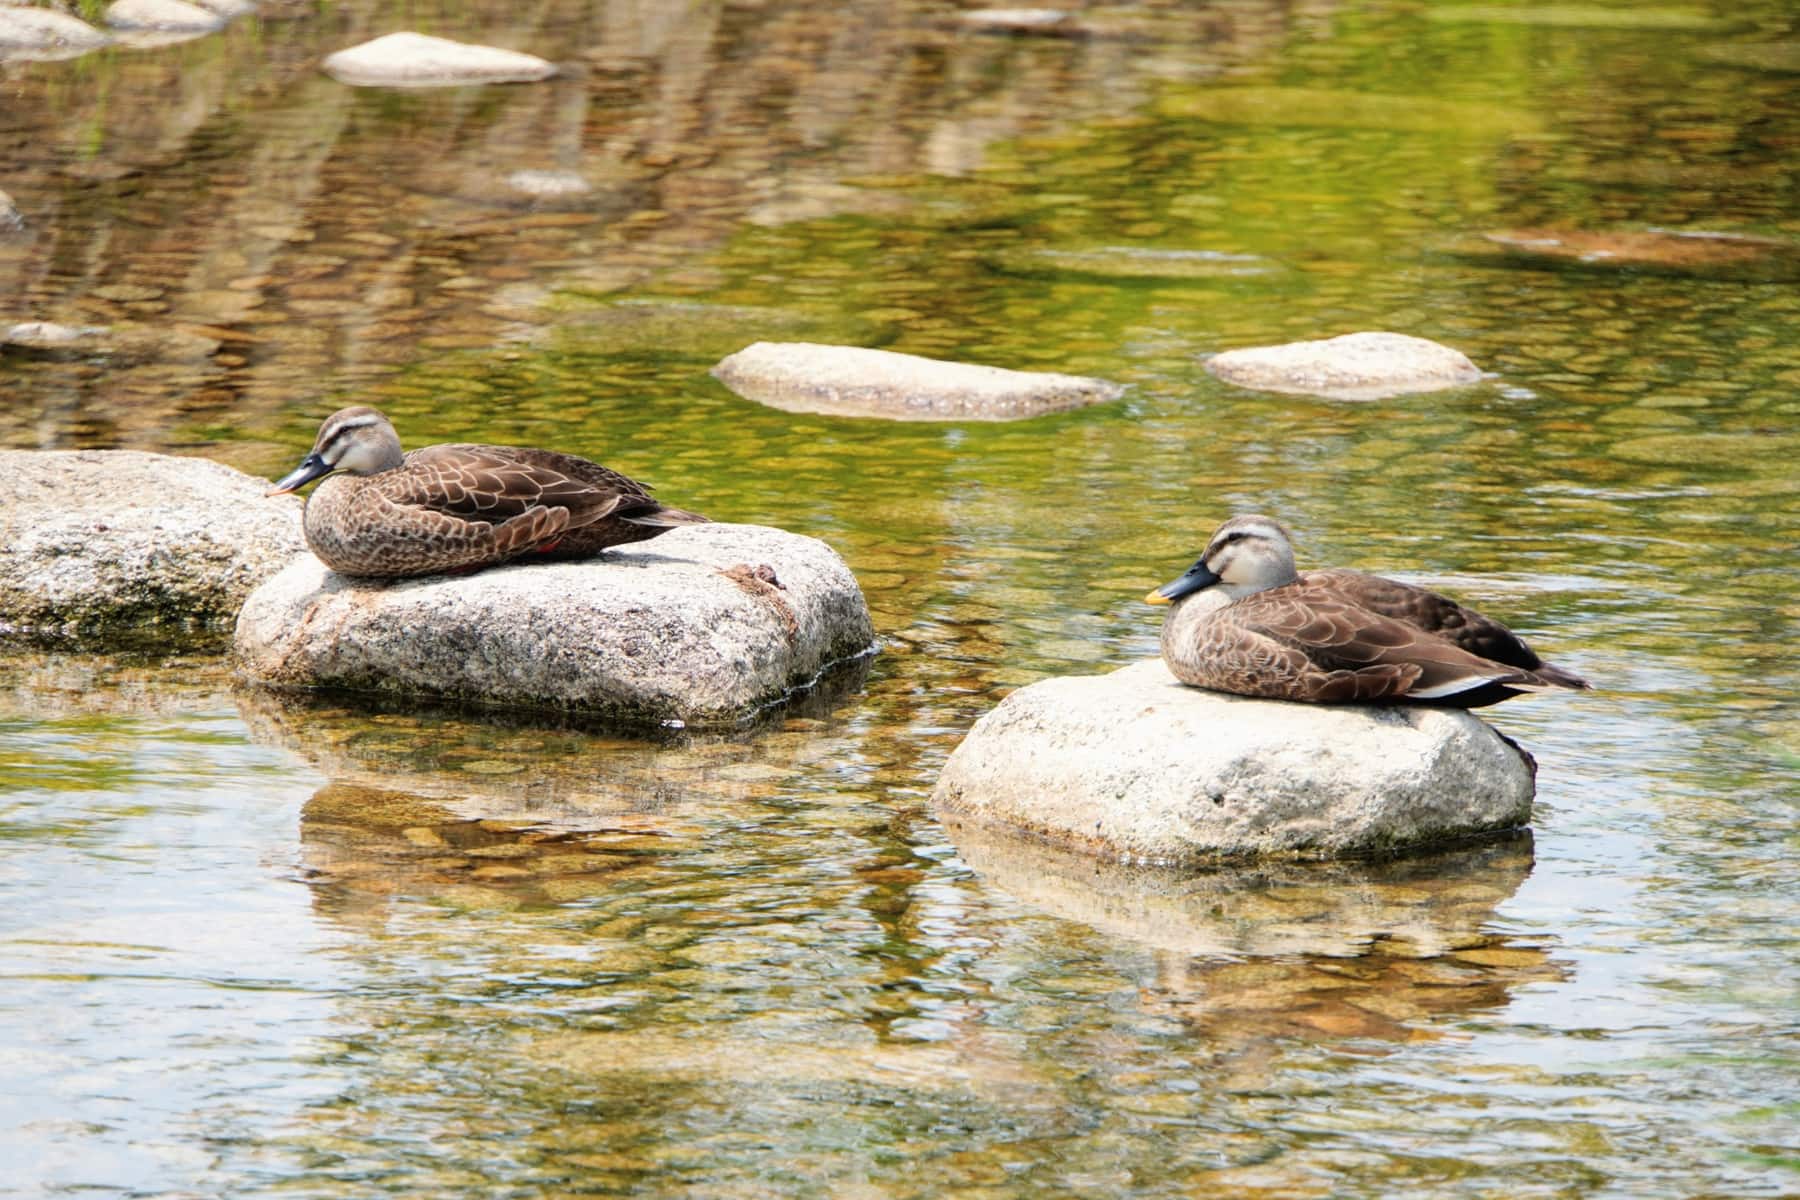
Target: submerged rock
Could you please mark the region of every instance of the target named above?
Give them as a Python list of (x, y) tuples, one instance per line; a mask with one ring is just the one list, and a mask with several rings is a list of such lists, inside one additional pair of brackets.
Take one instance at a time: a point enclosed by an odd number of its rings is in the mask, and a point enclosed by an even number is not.
[(1780, 74), (1800, 74), (1800, 40), (1724, 43), (1700, 48), (1695, 54), (1698, 58), (1735, 67)]
[(324, 59), (322, 69), (340, 82), (357, 86), (429, 87), (508, 82), (534, 82), (556, 75), (556, 65), (532, 55), (491, 47), (467, 44), (410, 32), (396, 32), (333, 54)]
[(219, 339), (177, 328), (125, 322), (114, 326), (75, 326), (46, 321), (31, 321), (0, 328), (0, 346), (50, 356), (85, 356), (106, 359), (117, 365), (149, 361), (189, 362), (204, 359), (220, 350)]
[(1445, 23), (1507, 24), (1558, 28), (1701, 32), (1728, 28), (1733, 22), (1690, 7), (1610, 6), (1574, 4), (1551, 4), (1547, 5), (1473, 5), (1428, 7), (1421, 14), (1425, 19)]
[(1279, 268), (1272, 260), (1255, 255), (1219, 251), (1123, 246), (1104, 246), (1082, 249), (1039, 248), (1002, 253), (990, 259), (998, 269), (1024, 274), (1077, 275), (1116, 280), (1166, 281), (1173, 282), (1230, 279), (1271, 274)]
[(1342, 400), (1372, 400), (1400, 394), (1439, 390), (1473, 383), (1481, 379), (1481, 372), (1463, 353), (1426, 339), (1386, 332), (1360, 332), (1327, 339), (1227, 351), (1214, 355), (1205, 363), (1209, 372), (1226, 382), (1254, 390), (1316, 395)]
[(249, 680), (279, 686), (340, 688), (577, 713), (628, 723), (731, 724), (805, 686), (829, 666), (871, 651), (874, 637), (867, 605), (849, 569), (829, 546), (815, 539), (761, 526), (711, 524), (678, 528), (651, 541), (616, 548), (597, 560), (506, 566), (477, 574), (385, 582), (352, 581), (306, 554), (250, 596), (239, 615), (234, 644), (238, 666)]
[(1186, 866), (1245, 856), (1333, 857), (1363, 855), (1429, 845), (1528, 824), (1534, 792), (1534, 766), (1522, 752), (1468, 712), (1403, 706), (1320, 706), (1246, 698), (1184, 687), (1155, 659), (1104, 676), (1052, 678), (1018, 690), (978, 721), (947, 762), (932, 797), (948, 813), (1096, 855), (1136, 863)]
[(44, 638), (72, 638), (89, 645), (129, 643), (176, 633), (219, 636), (249, 591), (287, 565), (303, 548), (298, 504), (263, 499), (269, 483), (210, 461), (129, 451), (0, 451), (0, 627)]
[(24, 219), (10, 195), (0, 189), (0, 234), (22, 229), (25, 225)]
[(758, 342), (722, 360), (711, 373), (739, 396), (788, 411), (907, 420), (1014, 420), (1112, 400), (1123, 394), (1122, 386), (1091, 378), (951, 362), (880, 350), (827, 344)]
[(1450, 248), (1454, 257), (1484, 265), (1611, 272), (1631, 271), (1640, 273), (1755, 282), (1800, 281), (1800, 242), (1777, 238), (1710, 231), (1648, 230), (1594, 231), (1539, 229), (1493, 231)]

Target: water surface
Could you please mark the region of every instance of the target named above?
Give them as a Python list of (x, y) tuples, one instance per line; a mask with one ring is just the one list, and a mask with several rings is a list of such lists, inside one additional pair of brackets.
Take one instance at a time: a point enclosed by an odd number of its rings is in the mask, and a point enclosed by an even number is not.
[[(0, 946), (5, 1192), (22, 1195), (1393, 1196), (1782, 1196), (1800, 1190), (1796, 915), (1796, 423), (1800, 103), (1785, 7), (1117, 6), (1085, 12), (1086, 37), (994, 37), (929, 4), (559, 4), (289, 9), (186, 45), (0, 68), (1, 181), (29, 223), (0, 242), (0, 320), (112, 326), (101, 351), (0, 355), (0, 445), (198, 452), (268, 475), (290, 467), (335, 406), (378, 403), (411, 445), (472, 438), (557, 445), (652, 480), (673, 504), (825, 537), (858, 571), (883, 641), (865, 679), (737, 735), (646, 740), (535, 717), (276, 701), (237, 689), (216, 653), (124, 658), (13, 648), (0, 659)], [(1601, 689), (1487, 711), (1542, 764), (1533, 834), (1405, 862), (1169, 879), (1098, 869), (940, 823), (925, 797), (968, 723), (1017, 685), (1153, 655), (1159, 614), (1139, 598), (1184, 567), (1219, 519), (1251, 508), (1286, 520), (1305, 560), (1406, 574), (1495, 612)], [(1122, 402), (1011, 426), (933, 426), (794, 416), (739, 401), (706, 375), (717, 358), (755, 339), (840, 341), (1130, 383)], [(1376, 328), (1453, 343), (1491, 374), (1477, 387), (1366, 405), (1253, 394), (1212, 381), (1200, 360), (1218, 349)], [(569, 68), (544, 86), (406, 93), (344, 89), (315, 72), (317, 55), (400, 25), (542, 53)], [(1732, 232), (1781, 244), (1749, 269), (1683, 259), (1662, 269), (1496, 258), (1488, 231)], [(532, 197), (515, 172), (574, 172), (588, 191)]]

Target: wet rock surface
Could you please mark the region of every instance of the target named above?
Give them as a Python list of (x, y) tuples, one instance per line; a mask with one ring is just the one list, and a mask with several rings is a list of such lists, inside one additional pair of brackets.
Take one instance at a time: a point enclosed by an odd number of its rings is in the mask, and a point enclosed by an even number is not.
[(1407, 707), (1317, 706), (1251, 699), (1184, 687), (1155, 659), (1105, 675), (1048, 679), (1013, 693), (977, 722), (946, 764), (932, 798), (948, 814), (1115, 860), (1176, 866), (1263, 855), (1319, 858), (1362, 855), (1426, 846), (1527, 824), (1534, 792), (1534, 768), (1524, 755), (1483, 722), (1465, 712)]
[(72, 639), (95, 646), (175, 635), (212, 640), (221, 637), (244, 597), (303, 550), (298, 505), (263, 498), (269, 483), (209, 461), (128, 451), (0, 451), (0, 627), (41, 638)]
[(1055, 373), (1026, 372), (856, 347), (810, 343), (757, 342), (720, 362), (711, 373), (739, 396), (789, 411), (908, 420), (1015, 420), (1117, 399), (1124, 388), (1101, 380)]
[(811, 682), (828, 667), (870, 651), (875, 638), (866, 603), (847, 565), (822, 541), (767, 527), (713, 524), (685, 528), (581, 562), (502, 567), (471, 575), (377, 583), (349, 581), (306, 554), (250, 597), (238, 618), (234, 652), (243, 675), (251, 681), (279, 686), (340, 688), (438, 698), (476, 704), (575, 712), (629, 724), (732, 725)]
[(340, 82), (360, 86), (434, 87), (489, 83), (542, 81), (556, 74), (556, 65), (535, 56), (493, 47), (466, 44), (411, 32), (395, 32), (326, 57), (322, 69)]
[(1400, 394), (1440, 390), (1478, 382), (1482, 372), (1461, 352), (1426, 339), (1388, 332), (1360, 332), (1327, 339), (1224, 351), (1207, 360), (1207, 371), (1226, 382), (1255, 390), (1314, 395), (1343, 400), (1372, 400)]

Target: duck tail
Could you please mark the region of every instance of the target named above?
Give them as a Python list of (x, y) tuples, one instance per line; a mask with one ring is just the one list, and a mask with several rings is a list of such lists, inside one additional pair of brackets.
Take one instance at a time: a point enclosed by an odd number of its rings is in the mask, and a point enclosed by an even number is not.
[(704, 523), (711, 523), (711, 519), (697, 513), (652, 503), (642, 508), (616, 514), (623, 520), (636, 525), (659, 528), (669, 528)]
[(1592, 684), (1584, 678), (1569, 671), (1547, 664), (1542, 663), (1530, 672), (1551, 689), (1562, 690), (1592, 690)]

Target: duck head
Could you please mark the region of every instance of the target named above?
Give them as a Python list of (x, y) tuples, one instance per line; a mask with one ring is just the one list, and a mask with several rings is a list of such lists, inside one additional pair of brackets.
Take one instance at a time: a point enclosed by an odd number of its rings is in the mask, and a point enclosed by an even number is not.
[(1292, 547), (1285, 529), (1273, 519), (1259, 515), (1239, 515), (1228, 520), (1216, 530), (1202, 555), (1183, 575), (1146, 595), (1145, 600), (1152, 604), (1170, 604), (1200, 590), (1215, 586), (1231, 600), (1294, 581), (1297, 577)]
[(397, 434), (388, 419), (376, 409), (364, 406), (354, 406), (337, 411), (323, 423), (312, 450), (297, 468), (277, 482), (267, 494), (272, 496), (292, 492), (314, 480), (340, 469), (354, 475), (371, 475), (400, 466), (404, 455)]

